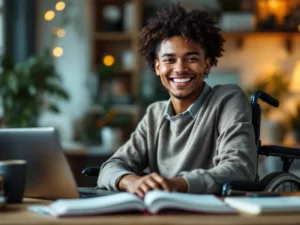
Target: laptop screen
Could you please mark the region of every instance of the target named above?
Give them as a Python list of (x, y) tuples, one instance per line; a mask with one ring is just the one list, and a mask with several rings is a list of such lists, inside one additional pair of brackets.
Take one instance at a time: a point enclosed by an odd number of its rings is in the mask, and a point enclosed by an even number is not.
[(24, 197), (30, 197), (47, 199), (70, 198), (75, 198), (79, 197), (76, 183), (68, 163), (58, 140), (58, 136), (56, 130), (51, 127), (49, 128), (22, 128), (0, 129), (0, 160), (17, 159), (22, 159), (27, 161), (25, 190)]

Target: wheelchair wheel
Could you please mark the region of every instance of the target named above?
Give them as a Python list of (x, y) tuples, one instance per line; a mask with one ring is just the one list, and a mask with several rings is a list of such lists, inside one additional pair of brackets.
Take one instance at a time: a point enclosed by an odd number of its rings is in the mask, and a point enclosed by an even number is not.
[(270, 192), (296, 192), (300, 191), (300, 178), (295, 175), (288, 172), (274, 172), (261, 179), (263, 180), (259, 181), (265, 185), (265, 191)]

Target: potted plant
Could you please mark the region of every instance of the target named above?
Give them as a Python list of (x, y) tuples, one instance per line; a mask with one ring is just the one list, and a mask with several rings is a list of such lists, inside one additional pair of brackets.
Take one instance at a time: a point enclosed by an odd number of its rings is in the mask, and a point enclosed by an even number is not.
[(41, 54), (30, 57), (28, 60), (18, 63), (14, 63), (12, 59), (7, 55), (3, 55), (0, 60), (1, 71), (0, 72), (0, 95), (2, 99), (2, 105), (3, 113), (2, 122), (5, 127), (28, 127), (37, 125), (37, 120), (42, 110), (48, 109), (50, 111), (57, 113), (60, 111), (56, 101), (58, 99), (68, 100), (69, 96), (68, 94), (61, 85), (61, 78), (56, 71), (50, 51), (46, 50)]
[[(278, 143), (280, 144), (283, 140), (286, 134), (287, 130), (287, 125), (284, 118), (282, 118), (283, 113), (283, 108), (279, 106), (279, 108), (275, 108), (261, 101), (260, 106), (262, 110), (263, 117), (262, 122), (263, 130), (262, 128), (266, 140), (271, 143)], [(289, 82), (284, 73), (276, 72), (278, 73), (274, 73), (267, 78), (259, 81), (250, 89), (246, 90), (246, 92), (249, 96), (258, 90), (262, 90), (266, 92), (270, 95), (275, 98), (280, 102), (288, 92)]]
[(75, 139), (90, 145), (98, 144), (102, 144), (106, 147), (110, 147), (119, 146), (123, 140), (123, 129), (126, 129), (126, 126), (131, 123), (133, 119), (131, 114), (129, 113), (122, 112), (118, 110), (113, 108), (112, 105), (104, 104), (92, 110), (88, 111), (83, 118), (80, 124), (79, 123), (79, 128), (77, 134), (75, 135)]
[[(266, 79), (258, 81), (253, 87), (247, 90), (246, 91), (246, 92), (249, 96), (258, 90), (262, 90), (266, 92), (273, 97), (280, 101), (281, 101), (284, 96), (288, 93), (289, 82), (285, 75), (285, 74), (278, 72), (274, 73)], [(269, 113), (275, 108), (267, 104), (263, 103), (261, 106), (263, 113), (268, 116)]]

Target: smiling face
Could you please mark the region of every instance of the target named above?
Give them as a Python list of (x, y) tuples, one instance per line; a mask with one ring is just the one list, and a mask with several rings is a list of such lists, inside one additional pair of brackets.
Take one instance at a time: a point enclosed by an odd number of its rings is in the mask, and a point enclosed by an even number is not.
[(191, 40), (184, 39), (182, 36), (174, 36), (161, 42), (160, 47), (157, 54), (158, 58), (155, 62), (155, 70), (157, 75), (160, 76), (161, 81), (164, 86), (169, 92), (171, 96), (171, 99), (176, 98), (176, 99), (194, 102), (199, 96), (202, 90), (205, 73), (208, 73), (210, 69), (210, 59), (205, 57), (205, 53), (200, 44)]

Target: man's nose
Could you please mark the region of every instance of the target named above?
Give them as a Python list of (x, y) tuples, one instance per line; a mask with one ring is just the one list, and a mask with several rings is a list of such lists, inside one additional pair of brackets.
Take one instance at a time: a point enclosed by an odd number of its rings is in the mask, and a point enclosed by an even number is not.
[(179, 60), (175, 63), (174, 72), (177, 74), (183, 74), (187, 72), (188, 70), (187, 66), (186, 65), (183, 61)]

